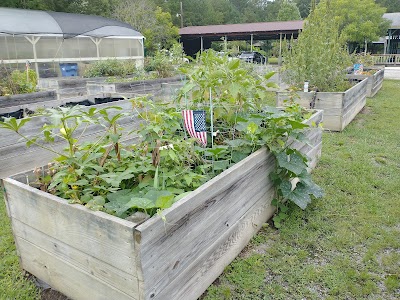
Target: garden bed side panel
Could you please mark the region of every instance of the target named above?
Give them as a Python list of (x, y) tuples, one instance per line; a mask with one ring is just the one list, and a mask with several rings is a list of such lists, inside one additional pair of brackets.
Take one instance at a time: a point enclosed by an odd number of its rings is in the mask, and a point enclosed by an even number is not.
[(59, 291), (72, 299), (86, 299), (90, 295), (90, 299), (136, 299), (140, 299), (138, 293), (139, 283), (134, 252), (134, 228), (136, 224), (112, 216), (102, 212), (94, 212), (80, 205), (72, 205), (57, 197), (41, 191), (13, 179), (4, 179), (5, 197), (7, 209), (11, 222), (15, 241), (22, 268), (49, 284), (53, 288)]
[(263, 148), (208, 182), (172, 207), (164, 212), (166, 223), (160, 218), (156, 217), (138, 226), (135, 239), (137, 243), (138, 255), (137, 261), (141, 262), (143, 282), (144, 299), (197, 299), (204, 291), (222, 272), (225, 266), (236, 257), (262, 225), (273, 213), (273, 208), (270, 203), (274, 195), (274, 189), (267, 175), (274, 169), (274, 158)]
[[(298, 98), (294, 99), (296, 103), (298, 103), (302, 106), (306, 108), (314, 107), (316, 109), (323, 110), (323, 116), (324, 120), (323, 125), (324, 129), (336, 131), (342, 131), (341, 121), (343, 101), (343, 97), (344, 93), (325, 93), (317, 92), (314, 100), (314, 93), (297, 92)], [(288, 99), (289, 93), (285, 92), (277, 92), (277, 106), (281, 106), (284, 104), (284, 100)]]
[(367, 97), (374, 97), (376, 94), (381, 88), (383, 83), (384, 77), (384, 69), (379, 69), (378, 71), (371, 75), (359, 75), (351, 74), (347, 75), (347, 78), (354, 80), (355, 80), (361, 81), (368, 77), (367, 92)]
[[(263, 224), (273, 215), (274, 209), (270, 204), (274, 194), (274, 189), (268, 175), (274, 168), (274, 158), (265, 149), (261, 149), (208, 182), (164, 212), (165, 223), (159, 215), (136, 227), (135, 235), (137, 260), (140, 264), (142, 282), (140, 288), (144, 295), (145, 299), (155, 299), (196, 300), (222, 272), (227, 265), (237, 256)], [(314, 128), (307, 133), (310, 143), (299, 143), (295, 145), (299, 150), (310, 156), (315, 163), (321, 152), (321, 141), (322, 131), (318, 128)], [(317, 120), (322, 117), (322, 112), (313, 117)]]
[(383, 84), (384, 76), (384, 69), (382, 69), (372, 75), (373, 79), (371, 83), (369, 81), (368, 93), (367, 97), (374, 97), (376, 94), (381, 88)]
[[(5, 129), (0, 129), (0, 178), (3, 178), (42, 166), (51, 161), (56, 155), (36, 146), (26, 147), (26, 142), (13, 132)], [(128, 100), (122, 100), (122, 101), (100, 104), (88, 107), (88, 109), (94, 107), (98, 109), (116, 105), (122, 107), (124, 112), (132, 111), (132, 115), (122, 118), (119, 123), (124, 127), (124, 133), (123, 140), (129, 139), (125, 134), (132, 130), (138, 128), (140, 121), (136, 116), (132, 109), (132, 103)], [(42, 128), (45, 123), (49, 123), (46, 117), (34, 117), (29, 124), (21, 129), (21, 133), (28, 136), (34, 136)], [(95, 125), (91, 124), (84, 132), (81, 130), (76, 132), (77, 136), (83, 133), (81, 139), (86, 141), (95, 140), (104, 132), (104, 128), (100, 125)], [(52, 146), (55, 151), (60, 151), (67, 146), (64, 141), (57, 141)], [(132, 134), (130, 138), (135, 138)]]
[(157, 93), (162, 90), (162, 84), (167, 83), (172, 83), (182, 81), (182, 79), (179, 75), (174, 77), (146, 80), (133, 81), (129, 82), (103, 83), (87, 83), (87, 94), (90, 101), (96, 97), (109, 97), (113, 95), (118, 95), (130, 97), (137, 95)]
[[(351, 122), (358, 113), (366, 104), (367, 83), (367, 78), (358, 83), (351, 88), (344, 92), (317, 92), (313, 101), (314, 93), (310, 92), (309, 93), (297, 92), (300, 98), (294, 99), (297, 103), (306, 108), (314, 107), (316, 109), (323, 110), (324, 120), (323, 125), (325, 130), (341, 131)], [(277, 105), (282, 106), (285, 99), (288, 99), (289, 92), (277, 92)]]
[[(139, 225), (99, 212), (95, 212), (78, 205), (71, 205), (66, 201), (28, 186), (24, 180), (32, 176), (32, 172), (4, 180), (5, 198), (22, 267), (72, 299), (87, 299), (88, 294), (94, 299), (197, 299), (212, 282), (222, 273), (224, 268), (236, 257), (266, 220), (272, 216), (274, 210), (270, 203), (274, 193), (274, 189), (267, 175), (274, 169), (274, 158), (265, 149), (261, 149), (211, 180), (163, 213), (166, 218), (165, 223), (159, 215)], [(295, 147), (311, 157), (320, 153), (321, 142), (321, 129), (315, 128), (307, 132), (309, 143), (298, 143)], [(310, 119), (321, 120), (320, 111)]]
[(343, 111), (341, 123), (342, 123), (342, 130), (351, 122), (364, 107), (366, 105), (367, 89), (368, 83), (368, 79), (364, 79), (350, 89), (346, 91), (344, 96), (343, 103)]

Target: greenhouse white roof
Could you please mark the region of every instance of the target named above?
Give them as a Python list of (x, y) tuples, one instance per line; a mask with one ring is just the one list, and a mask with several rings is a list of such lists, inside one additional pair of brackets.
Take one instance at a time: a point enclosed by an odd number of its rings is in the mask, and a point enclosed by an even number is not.
[(14, 35), (61, 35), (65, 38), (69, 38), (81, 35), (95, 37), (126, 37), (143, 38), (142, 34), (132, 28), (129, 24), (115, 20), (106, 18), (99, 16), (76, 14), (57, 12), (31, 10), (7, 8), (0, 8), (0, 33)]

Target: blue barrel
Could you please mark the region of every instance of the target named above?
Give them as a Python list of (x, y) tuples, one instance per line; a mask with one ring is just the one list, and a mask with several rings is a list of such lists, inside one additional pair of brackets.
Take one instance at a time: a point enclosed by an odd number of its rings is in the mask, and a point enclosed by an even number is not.
[(60, 67), (62, 76), (65, 77), (78, 76), (78, 64), (76, 63), (60, 63)]

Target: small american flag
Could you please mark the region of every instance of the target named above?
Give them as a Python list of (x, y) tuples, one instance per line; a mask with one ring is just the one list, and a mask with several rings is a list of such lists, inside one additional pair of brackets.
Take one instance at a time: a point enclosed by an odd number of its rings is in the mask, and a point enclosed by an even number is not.
[(207, 144), (206, 119), (206, 112), (203, 110), (183, 110), (182, 113), (184, 121), (185, 127), (190, 136), (199, 140), (197, 141), (204, 146), (208, 145)]

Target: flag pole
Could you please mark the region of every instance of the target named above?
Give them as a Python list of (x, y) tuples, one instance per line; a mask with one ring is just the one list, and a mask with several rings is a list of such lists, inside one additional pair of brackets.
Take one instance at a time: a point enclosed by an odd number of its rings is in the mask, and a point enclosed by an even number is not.
[(214, 128), (213, 127), (213, 110), (212, 95), (212, 91), (210, 86), (209, 90), (210, 96), (210, 111), (211, 127), (211, 145), (213, 149)]

